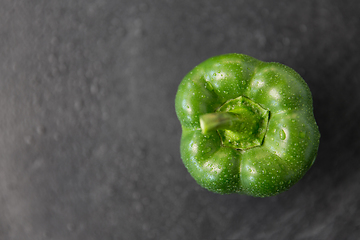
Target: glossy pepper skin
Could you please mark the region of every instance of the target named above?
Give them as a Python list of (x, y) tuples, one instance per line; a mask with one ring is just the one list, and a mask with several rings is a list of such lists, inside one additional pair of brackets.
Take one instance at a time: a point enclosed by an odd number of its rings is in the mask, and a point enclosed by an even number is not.
[(182, 133), (180, 151), (182, 160), (189, 172), (198, 184), (213, 192), (223, 194), (236, 193), (259, 197), (273, 196), (287, 190), (302, 178), (315, 161), (319, 144), (320, 135), (313, 113), (313, 106), (311, 93), (305, 81), (292, 69), (279, 63), (264, 62), (243, 54), (225, 54), (208, 59), (197, 66), (185, 76), (179, 86), (175, 102), (176, 112), (182, 127)]

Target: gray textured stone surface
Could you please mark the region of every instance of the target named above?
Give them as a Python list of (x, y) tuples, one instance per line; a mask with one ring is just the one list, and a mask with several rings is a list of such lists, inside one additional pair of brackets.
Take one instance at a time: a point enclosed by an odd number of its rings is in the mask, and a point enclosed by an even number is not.
[[(252, 239), (360, 239), (360, 130), (359, 126), (360, 118), (360, 2), (348, 0), (243, 1), (187, 0), (178, 1), (90, 0), (0, 0), (0, 240), (157, 239), (214, 239), (219, 240)], [(244, 53), (266, 61), (277, 61), (292, 67), (302, 75), (312, 90), (316, 118), (322, 134), (320, 149), (316, 163), (304, 178), (287, 192), (271, 198), (261, 199), (238, 195), (220, 196), (200, 188), (188, 174), (180, 159), (179, 144), (181, 129), (174, 110), (174, 98), (179, 82), (190, 69), (208, 57), (229, 52)]]

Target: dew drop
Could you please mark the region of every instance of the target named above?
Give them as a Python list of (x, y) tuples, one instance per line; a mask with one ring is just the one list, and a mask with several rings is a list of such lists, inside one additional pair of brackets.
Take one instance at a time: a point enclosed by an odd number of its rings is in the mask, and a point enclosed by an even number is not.
[(203, 151), (207, 153), (211, 151), (211, 147), (208, 147)]
[(281, 140), (285, 140), (286, 136), (285, 131), (283, 130), (281, 130), (279, 134)]

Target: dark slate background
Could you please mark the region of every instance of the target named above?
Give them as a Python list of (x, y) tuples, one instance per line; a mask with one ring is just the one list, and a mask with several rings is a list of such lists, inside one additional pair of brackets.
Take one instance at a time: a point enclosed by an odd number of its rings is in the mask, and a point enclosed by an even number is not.
[[(0, 240), (156, 239), (160, 240), (193, 239), (237, 240), (242, 239), (359, 239), (360, 233), (360, 113), (360, 1), (354, 0), (264, 0), (252, 1), (178, 0), (139, 1), (131, 0), (0, 0)], [(212, 56), (230, 52), (244, 53), (265, 61), (277, 61), (290, 66), (300, 73), (309, 85), (313, 93), (315, 114), (322, 136), (317, 160), (305, 177), (288, 191), (277, 196), (263, 199), (239, 195), (217, 195), (200, 188), (189, 175), (180, 158), (179, 149), (181, 129), (174, 110), (174, 99), (178, 85), (184, 75), (200, 62)]]

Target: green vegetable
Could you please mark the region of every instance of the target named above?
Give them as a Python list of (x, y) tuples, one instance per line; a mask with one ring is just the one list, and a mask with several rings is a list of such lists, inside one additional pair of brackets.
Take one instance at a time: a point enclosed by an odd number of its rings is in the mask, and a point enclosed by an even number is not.
[(185, 76), (179, 86), (175, 102), (176, 112), (182, 126), (181, 155), (184, 164), (197, 183), (209, 190), (220, 194), (236, 193), (245, 194), (257, 197), (263, 197), (275, 195), (288, 189), (302, 178), (315, 161), (319, 144), (320, 134), (313, 113), (313, 108), (311, 92), (303, 79), (292, 69), (279, 63), (267, 63), (242, 54), (227, 54), (208, 59), (197, 66)]

